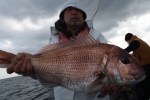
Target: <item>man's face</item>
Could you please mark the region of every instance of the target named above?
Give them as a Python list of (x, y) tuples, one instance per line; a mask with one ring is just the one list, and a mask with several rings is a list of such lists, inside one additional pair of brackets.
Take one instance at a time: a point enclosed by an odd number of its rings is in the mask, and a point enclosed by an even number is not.
[(72, 7), (70, 7), (66, 8), (66, 10), (64, 12), (64, 19), (66, 26), (67, 26), (71, 27), (69, 26), (74, 27), (80, 26), (84, 23), (83, 14), (80, 10), (77, 9)]

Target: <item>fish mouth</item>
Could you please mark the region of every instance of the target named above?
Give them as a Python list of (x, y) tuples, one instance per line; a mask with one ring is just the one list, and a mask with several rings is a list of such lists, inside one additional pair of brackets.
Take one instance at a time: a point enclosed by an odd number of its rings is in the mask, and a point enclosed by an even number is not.
[(133, 74), (129, 74), (134, 77), (135, 80), (144, 79), (142, 78), (146, 77), (144, 72), (139, 72), (141, 73), (137, 72), (139, 73), (133, 73), (135, 74), (131, 73)]
[(143, 76), (137, 80), (137, 83), (144, 80), (146, 77), (146, 75)]
[(146, 78), (146, 75), (142, 76), (141, 78), (137, 79), (133, 79), (129, 81), (130, 80), (125, 80), (120, 82), (118, 85), (118, 86), (122, 87), (122, 86), (135, 85), (138, 83), (142, 81)]
[(133, 80), (133, 84), (136, 84), (142, 81), (146, 78), (146, 75), (143, 76), (137, 79)]
[[(133, 77), (134, 77), (135, 80), (139, 80), (141, 77), (139, 74), (135, 74)], [(142, 77), (143, 77), (143, 76)]]

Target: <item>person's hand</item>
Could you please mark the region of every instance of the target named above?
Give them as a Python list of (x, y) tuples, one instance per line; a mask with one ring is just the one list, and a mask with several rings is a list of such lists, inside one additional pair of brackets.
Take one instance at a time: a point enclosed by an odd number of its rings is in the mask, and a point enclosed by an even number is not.
[(106, 95), (106, 94), (110, 95), (115, 94), (119, 94), (120, 92), (118, 88), (118, 87), (113, 84), (105, 84), (101, 90), (100, 91), (101, 95)]
[(31, 76), (29, 75), (33, 74), (32, 67), (30, 60), (30, 58), (28, 58), (32, 55), (31, 54), (23, 53), (18, 53), (16, 57), (13, 59), (12, 58), (12, 63), (10, 64), (9, 65), (7, 69), (7, 73), (10, 74), (14, 72), (18, 74), (22, 74), (24, 76)]

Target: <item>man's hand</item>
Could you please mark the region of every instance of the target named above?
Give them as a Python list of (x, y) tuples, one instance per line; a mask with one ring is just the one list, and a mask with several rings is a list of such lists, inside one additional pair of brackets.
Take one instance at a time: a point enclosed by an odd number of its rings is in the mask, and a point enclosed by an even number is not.
[(104, 95), (109, 94), (107, 95), (112, 95), (114, 93), (115, 94), (119, 94), (120, 92), (118, 88), (113, 84), (105, 84), (101, 90), (100, 91), (101, 94)]
[(29, 75), (33, 74), (32, 66), (30, 60), (30, 58), (28, 58), (32, 55), (31, 54), (23, 53), (18, 53), (16, 57), (12, 60), (12, 63), (8, 66), (7, 71), (8, 74), (10, 74), (14, 72), (20, 74), (22, 74), (24, 76), (31, 76)]

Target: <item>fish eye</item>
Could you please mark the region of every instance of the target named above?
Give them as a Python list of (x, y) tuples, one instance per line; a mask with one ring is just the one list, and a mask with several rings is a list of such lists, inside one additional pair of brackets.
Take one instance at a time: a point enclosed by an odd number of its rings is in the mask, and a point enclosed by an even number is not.
[(127, 64), (131, 62), (130, 61), (128, 57), (126, 56), (121, 56), (121, 61), (123, 64)]

